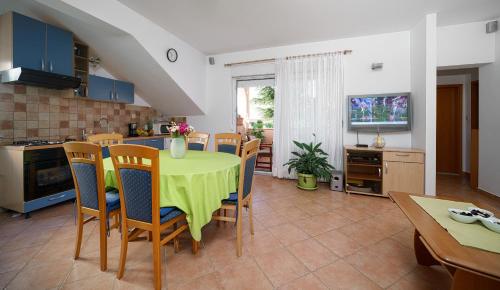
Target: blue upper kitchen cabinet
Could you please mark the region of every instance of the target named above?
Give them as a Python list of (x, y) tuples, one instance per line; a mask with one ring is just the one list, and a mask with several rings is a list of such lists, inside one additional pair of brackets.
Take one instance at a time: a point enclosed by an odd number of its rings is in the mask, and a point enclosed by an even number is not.
[(134, 102), (134, 84), (129, 82), (122, 81), (94, 75), (89, 75), (88, 82), (88, 97), (92, 99), (103, 101), (108, 101), (124, 103), (133, 104)]
[(133, 83), (117, 80), (115, 80), (115, 101), (120, 102), (126, 103), (130, 103), (130, 104), (134, 103), (134, 85)]
[(46, 24), (37, 20), (25, 16), (17, 13), (13, 13), (12, 17), (13, 33), (12, 37), (13, 45), (12, 68), (21, 67), (37, 70), (45, 70), (45, 66), (46, 60), (45, 56), (46, 46), (45, 48), (46, 40)]
[(65, 75), (73, 75), (73, 34), (70, 32), (57, 27), (51, 25), (47, 25), (47, 61), (46, 70), (55, 73)]
[(88, 97), (95, 100), (108, 101), (113, 101), (114, 93), (114, 80), (108, 78), (92, 75), (88, 75)]
[(12, 68), (20, 67), (72, 76), (73, 74), (73, 33), (17, 13), (13, 12), (12, 17)]

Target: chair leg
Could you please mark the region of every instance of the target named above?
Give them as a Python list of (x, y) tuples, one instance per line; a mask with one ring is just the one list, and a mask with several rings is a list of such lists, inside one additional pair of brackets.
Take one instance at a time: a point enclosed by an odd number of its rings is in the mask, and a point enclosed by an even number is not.
[(199, 248), (199, 242), (193, 239), (192, 240), (192, 252), (195, 256), (198, 252)]
[[(180, 245), (178, 236), (177, 236), (173, 238), (174, 250), (175, 253), (178, 253), (180, 249)], [(173, 228), (173, 229), (175, 232), (178, 228), (178, 224), (176, 223), (174, 223)]]
[(254, 235), (253, 217), (253, 203), (252, 196), (250, 196), (248, 202), (249, 215), (249, 219), (250, 231), (251, 235)]
[(153, 248), (153, 256), (154, 276), (154, 281), (155, 289), (161, 289), (161, 261), (160, 236), (160, 232), (158, 231), (154, 231), (152, 235), (153, 235), (153, 242), (152, 240)]
[(238, 208), (237, 219), (236, 223), (237, 231), (237, 255), (239, 258), (242, 254), (242, 208)]
[(107, 269), (107, 226), (106, 228), (107, 219), (102, 219), (102, 216), (99, 222), (99, 227), (100, 251), (100, 259), (101, 271), (106, 271)]
[(123, 218), (121, 222), (122, 224), (122, 231), (121, 248), (120, 255), (119, 268), (117, 274), (117, 278), (120, 279), (123, 277), (124, 272), (127, 253), (128, 241), (128, 228), (124, 219)]
[(83, 231), (83, 213), (82, 215), (79, 209), (77, 211), (77, 236), (76, 240), (75, 247), (74, 259), (78, 259), (79, 257), (81, 247)]
[(149, 231), (148, 233), (147, 240), (151, 242), (153, 240), (152, 235), (153, 237), (152, 232), (153, 231)]
[[(219, 208), (217, 211), (217, 216), (221, 216), (221, 211)], [(219, 227), (220, 227), (220, 220), (217, 220), (216, 222), (216, 226)]]

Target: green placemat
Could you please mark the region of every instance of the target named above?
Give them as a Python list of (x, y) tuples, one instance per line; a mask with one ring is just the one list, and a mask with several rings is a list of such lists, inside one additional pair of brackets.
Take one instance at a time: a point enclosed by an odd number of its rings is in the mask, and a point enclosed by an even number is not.
[(473, 247), (491, 252), (500, 253), (500, 234), (491, 231), (482, 225), (479, 221), (471, 224), (466, 224), (458, 222), (449, 217), (448, 208), (466, 209), (475, 205), (471, 203), (460, 202), (445, 200), (414, 196), (410, 197), (453, 236), (461, 245)]

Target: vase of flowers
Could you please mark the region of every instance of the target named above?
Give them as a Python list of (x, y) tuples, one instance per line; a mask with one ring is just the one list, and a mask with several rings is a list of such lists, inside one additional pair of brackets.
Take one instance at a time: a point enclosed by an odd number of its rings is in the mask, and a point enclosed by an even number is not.
[(170, 128), (171, 140), (170, 153), (172, 158), (179, 159), (184, 158), (186, 151), (186, 138), (190, 133), (194, 131), (193, 127), (184, 122), (177, 124), (174, 122), (172, 122)]

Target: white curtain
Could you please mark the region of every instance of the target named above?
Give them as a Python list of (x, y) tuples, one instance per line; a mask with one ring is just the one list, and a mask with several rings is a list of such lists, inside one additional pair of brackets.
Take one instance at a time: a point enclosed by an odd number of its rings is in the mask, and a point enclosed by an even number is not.
[(287, 167), (283, 166), (292, 156), (291, 151), (300, 150), (292, 143), (293, 139), (302, 142), (322, 142), (321, 148), (329, 154), (329, 161), (336, 169), (341, 170), (343, 161), (342, 150), (343, 142), (342, 138), (343, 132), (342, 126), (344, 107), (343, 76), (343, 62), (341, 53), (333, 53), (324, 55), (277, 59), (276, 64), (276, 84), (275, 97), (273, 175), (282, 178), (296, 178), (295, 172), (288, 174)]

